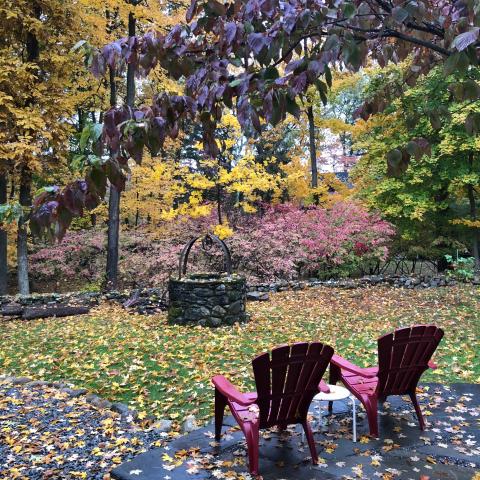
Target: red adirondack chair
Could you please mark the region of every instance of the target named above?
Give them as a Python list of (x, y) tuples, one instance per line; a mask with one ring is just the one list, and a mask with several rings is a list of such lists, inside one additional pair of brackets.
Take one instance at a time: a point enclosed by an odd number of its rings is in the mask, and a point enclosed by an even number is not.
[[(416, 388), (421, 375), (429, 368), (436, 368), (431, 358), (444, 334), (443, 330), (433, 325), (418, 325), (413, 327), (399, 329), (378, 339), (378, 367), (360, 368), (338, 355), (333, 355), (330, 368), (330, 385), (341, 381), (351, 393), (360, 400), (366, 409), (371, 436), (378, 438), (378, 401), (384, 401), (389, 395), (409, 395), (413, 404), (422, 430), (426, 427), (416, 395)], [(329, 409), (331, 412), (332, 406), (330, 401)]]
[(242, 429), (247, 442), (250, 473), (258, 476), (259, 448), (259, 429), (277, 426), (284, 430), (288, 424), (301, 424), (304, 429), (314, 465), (319, 462), (312, 432), (307, 421), (308, 410), (314, 396), (318, 393), (319, 389), (328, 391), (328, 387), (321, 380), (333, 354), (333, 348), (318, 342), (279, 346), (271, 351), (271, 355), (264, 353), (256, 357), (252, 362), (257, 391), (253, 393), (241, 393), (224, 377), (220, 375), (213, 377), (212, 381), (215, 386), (215, 439), (220, 440), (225, 407), (228, 405), (234, 417)]

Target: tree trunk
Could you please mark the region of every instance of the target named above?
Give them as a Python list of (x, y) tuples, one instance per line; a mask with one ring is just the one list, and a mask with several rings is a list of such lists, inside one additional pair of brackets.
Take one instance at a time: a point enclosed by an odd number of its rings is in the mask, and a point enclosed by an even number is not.
[(316, 153), (315, 130), (313, 107), (309, 106), (307, 110), (307, 114), (309, 126), (309, 144), (311, 167), (311, 184), (312, 188), (318, 188), (318, 178), (317, 157)]
[[(19, 202), (23, 209), (22, 215), (18, 222), (17, 237), (17, 279), (19, 294), (26, 295), (30, 294), (28, 264), (28, 238), (27, 215), (25, 215), (25, 210), (31, 207), (31, 185), (32, 179), (30, 170), (25, 165), (20, 170)], [(32, 30), (27, 32), (26, 41), (27, 62), (32, 63), (38, 62), (40, 54), (40, 45), (35, 33), (36, 32)], [(40, 19), (42, 12), (41, 8), (35, 0), (32, 4), (33, 11), (35, 18)], [(29, 97), (26, 102), (26, 106), (31, 106), (34, 102), (34, 97)]]
[[(40, 55), (40, 46), (38, 40), (34, 31), (27, 31), (26, 42), (27, 62), (36, 62)], [(34, 16), (37, 20), (41, 18), (42, 11), (40, 7), (36, 1), (32, 1), (32, 5)], [(32, 103), (29, 99), (27, 103)]]
[(90, 312), (90, 307), (84, 306), (57, 305), (49, 307), (48, 306), (40, 307), (28, 307), (23, 310), (22, 318), (25, 320), (29, 320), (41, 318), (57, 317), (74, 316), (86, 314)]
[(12, 200), (16, 197), (15, 196), (16, 187), (13, 175), (12, 174), (12, 178), (10, 184), (10, 192), (9, 199)]
[[(127, 67), (127, 81), (126, 102), (128, 106), (133, 107), (135, 98), (135, 67), (133, 63), (129, 63)], [(130, 11), (128, 22), (128, 33), (129, 37), (135, 36), (136, 32), (136, 19), (133, 13)]]
[(120, 193), (114, 185), (110, 185), (109, 198), (108, 236), (107, 251), (106, 278), (107, 282), (106, 289), (116, 289), (118, 282), (119, 233), (120, 213)]
[(222, 217), (221, 202), (221, 189), (220, 185), (217, 184), (216, 191), (217, 209), (218, 221), (219, 225), (222, 225), (223, 221)]
[[(27, 295), (30, 293), (28, 263), (28, 240), (27, 219), (24, 213), (18, 222), (17, 239), (17, 274), (18, 290), (21, 295)], [(28, 208), (31, 206), (31, 173), (25, 166), (21, 172), (20, 178), (19, 195), (19, 201), (22, 206)]]
[[(117, 287), (118, 283), (119, 234), (120, 220), (120, 209), (121, 193), (114, 185), (110, 185), (109, 197), (108, 241), (107, 250), (107, 260), (106, 273), (107, 289), (113, 289)], [(126, 102), (128, 106), (133, 107), (135, 96), (135, 72), (133, 64), (128, 64), (127, 71), (127, 83)], [(115, 106), (117, 102), (117, 97), (115, 79), (115, 71), (110, 68), (110, 105)], [(134, 14), (130, 11), (128, 25), (128, 33), (130, 37), (135, 35), (136, 25), (136, 20)]]
[[(477, 227), (474, 227), (472, 237), (472, 254), (476, 263), (474, 268), (477, 275), (480, 274), (480, 254), (479, 243), (480, 239), (479, 230)], [(470, 209), (470, 217), (473, 222), (477, 221), (478, 216), (477, 213), (477, 208), (475, 196), (474, 187), (471, 183), (467, 187), (467, 193), (469, 201)], [(469, 162), (470, 172), (474, 171), (473, 170), (473, 153), (469, 153)]]
[[(479, 243), (480, 239), (478, 227), (474, 227), (472, 237), (472, 254), (475, 260), (475, 270), (476, 274), (480, 274), (480, 254)], [(472, 221), (477, 221), (477, 210), (473, 187), (472, 185), (468, 185), (467, 189), (470, 207), (470, 217)]]
[[(7, 292), (8, 284), (7, 243), (7, 232), (0, 228), (0, 295), (5, 295)], [(7, 203), (7, 178), (6, 173), (0, 173), (0, 204), (4, 204)]]
[[(138, 209), (139, 197), (139, 193), (137, 190), (136, 194), (136, 201), (137, 203), (135, 217), (135, 224), (134, 222), (135, 228), (138, 227), (140, 216), (139, 207)], [(138, 181), (136, 181), (135, 184), (136, 184), (136, 188), (138, 189)]]
[[(118, 254), (119, 232), (119, 219), (120, 195), (116, 188), (112, 185), (110, 185), (109, 196), (109, 211), (108, 222), (107, 245), (106, 281), (106, 285), (107, 289), (112, 289), (116, 288), (118, 280)], [(110, 67), (109, 71), (110, 83), (110, 106), (115, 106), (117, 101), (117, 95), (114, 69)]]

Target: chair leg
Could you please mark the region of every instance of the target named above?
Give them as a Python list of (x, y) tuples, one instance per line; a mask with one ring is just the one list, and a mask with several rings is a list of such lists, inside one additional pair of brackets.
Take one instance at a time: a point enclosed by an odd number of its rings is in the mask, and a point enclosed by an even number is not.
[(224, 415), (224, 411), (227, 404), (226, 397), (215, 388), (215, 440), (220, 441)]
[[(329, 369), (329, 384), (334, 385), (341, 379), (341, 370), (338, 366), (334, 365), (331, 362)], [(329, 400), (328, 405), (328, 412), (332, 414), (333, 408), (333, 402)]]
[(363, 402), (366, 410), (369, 426), (370, 436), (375, 438), (379, 438), (378, 419), (378, 402), (376, 398), (370, 398), (367, 402)]
[(255, 476), (259, 475), (259, 431), (258, 424), (250, 423), (246, 423), (243, 425), (243, 429), (247, 444), (248, 455), (249, 461), (249, 470), (250, 474)]
[(425, 424), (422, 412), (417, 398), (415, 393), (414, 392), (409, 394), (410, 397), (414, 407), (420, 426), (420, 430), (425, 430)]
[(309, 424), (308, 421), (304, 421), (302, 424), (306, 436), (310, 451), (312, 459), (312, 463), (316, 465), (317, 463), (318, 465), (318, 457), (313, 434)]

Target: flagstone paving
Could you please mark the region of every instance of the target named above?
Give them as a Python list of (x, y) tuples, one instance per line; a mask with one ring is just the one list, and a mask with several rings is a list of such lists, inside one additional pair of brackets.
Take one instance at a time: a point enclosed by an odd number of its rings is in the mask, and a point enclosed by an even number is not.
[[(351, 416), (346, 404), (336, 401), (334, 413), (329, 419), (328, 425), (323, 427), (313, 421), (316, 441), (321, 463), (314, 467), (309, 460), (308, 448), (302, 441), (302, 436), (299, 429), (291, 429), (285, 434), (280, 435), (273, 431), (263, 431), (260, 449), (260, 471), (264, 480), (355, 479), (374, 479), (457, 480), (479, 478), (480, 460), (480, 385), (457, 384), (444, 386), (430, 384), (425, 386), (420, 398), (429, 427), (425, 432), (420, 430), (410, 402), (398, 397), (391, 397), (381, 410), (380, 419), (380, 439), (374, 440), (364, 435), (367, 431), (366, 417), (361, 413), (358, 420), (359, 442), (353, 443), (351, 437)], [(121, 480), (248, 479), (245, 442), (230, 416), (226, 421), (225, 435), (219, 445), (214, 442), (212, 425), (175, 439), (165, 447), (151, 450), (116, 468), (112, 473), (113, 478)]]

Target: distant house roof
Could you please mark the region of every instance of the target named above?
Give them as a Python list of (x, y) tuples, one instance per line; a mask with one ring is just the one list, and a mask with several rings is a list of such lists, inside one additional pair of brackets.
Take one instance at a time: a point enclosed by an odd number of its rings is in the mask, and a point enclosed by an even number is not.
[(350, 182), (349, 173), (345, 171), (342, 171), (338, 172), (334, 172), (335, 176), (346, 185), (349, 187), (347, 188), (352, 188), (353, 186), (354, 185)]

